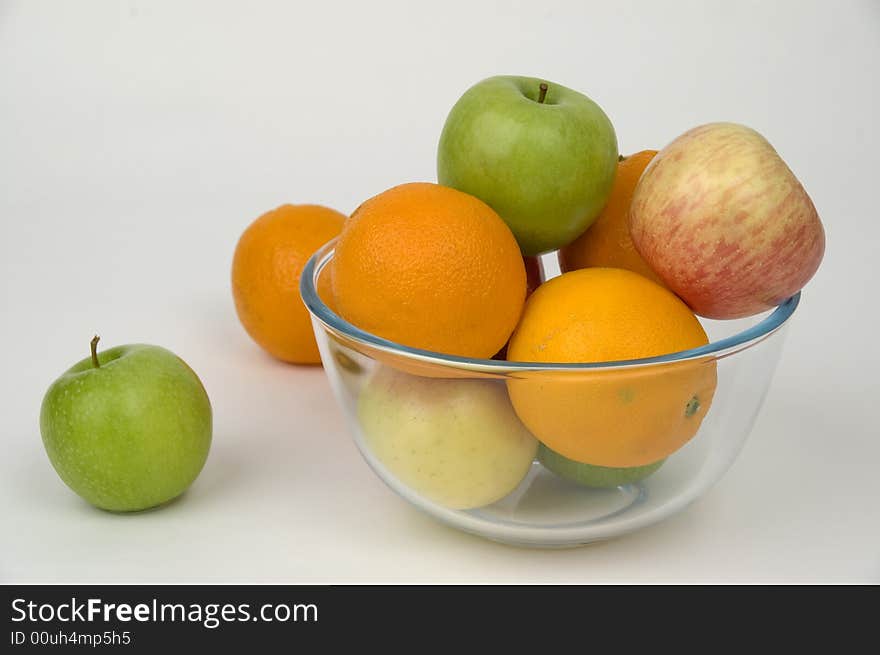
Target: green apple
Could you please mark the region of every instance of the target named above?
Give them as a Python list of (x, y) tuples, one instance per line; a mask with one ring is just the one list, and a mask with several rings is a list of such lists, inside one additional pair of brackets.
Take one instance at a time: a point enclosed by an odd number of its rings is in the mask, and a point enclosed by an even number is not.
[(529, 471), (536, 453), (537, 441), (518, 419), (512, 407), (503, 382), (475, 379), (444, 379), (416, 376), (382, 367), (371, 378), (360, 395), (358, 403), (358, 418), (365, 445), (390, 473), (409, 488), (432, 501), (449, 508), (466, 509), (488, 505), (504, 497), (518, 485)]
[(498, 76), (481, 81), (465, 92), (452, 109), (444, 125), (438, 148), (438, 183), (472, 194), (490, 205), (509, 225), (525, 255), (537, 255), (567, 245), (585, 231), (597, 217), (608, 199), (618, 164), (617, 140), (613, 126), (601, 108), (585, 95), (560, 85), (532, 77)]
[(560, 477), (584, 486), (599, 488), (611, 488), (636, 482), (646, 478), (660, 468), (665, 459), (647, 465), (621, 468), (600, 466), (583, 463), (570, 459), (554, 451), (541, 443), (538, 450), (538, 458), (543, 466)]
[(199, 378), (186, 363), (170, 351), (157, 346), (139, 344), (119, 346), (97, 353), (97, 336), (92, 342), (92, 355), (71, 367), (50, 386), (43, 399), (40, 415), (40, 425), (43, 442), (50, 461), (62, 480), (75, 492), (96, 507), (113, 511), (135, 511), (157, 506), (178, 496), (196, 479), (206, 460), (212, 439), (212, 410), (208, 396)]

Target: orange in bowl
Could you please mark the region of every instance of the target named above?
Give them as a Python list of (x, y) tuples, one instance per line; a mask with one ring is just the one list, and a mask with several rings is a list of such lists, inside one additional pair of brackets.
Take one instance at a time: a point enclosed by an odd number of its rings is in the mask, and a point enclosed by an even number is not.
[(643, 150), (619, 161), (616, 175), (608, 202), (592, 226), (577, 239), (559, 251), (560, 269), (565, 272), (591, 267), (609, 267), (626, 269), (637, 273), (661, 285), (661, 280), (636, 250), (631, 238), (629, 228), (629, 209), (635, 189), (643, 172), (658, 151), (652, 150)]
[[(606, 467), (633, 467), (655, 463), (677, 450), (695, 434), (714, 396), (716, 380), (715, 361), (701, 359), (646, 367), (590, 369), (575, 371), (525, 371), (516, 374), (507, 382), (513, 405), (522, 422), (548, 447), (571, 460)], [(689, 308), (672, 292), (631, 271), (611, 268), (591, 268), (567, 273), (543, 284), (529, 298), (519, 325), (508, 346), (509, 361), (556, 363), (611, 362), (659, 356), (707, 345), (707, 334)]]
[(337, 314), (362, 330), (406, 346), (451, 355), (488, 359), (503, 347), (519, 320), (526, 293), (526, 275), (523, 259), (513, 234), (496, 212), (474, 196), (436, 184), (412, 183), (394, 187), (364, 202), (349, 218), (336, 244), (331, 269), (333, 298)]

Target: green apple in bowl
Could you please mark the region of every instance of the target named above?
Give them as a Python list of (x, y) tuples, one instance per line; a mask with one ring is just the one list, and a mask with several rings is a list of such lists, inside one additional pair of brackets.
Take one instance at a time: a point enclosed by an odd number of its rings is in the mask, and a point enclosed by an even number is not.
[(212, 407), (199, 377), (183, 360), (164, 348), (143, 344), (123, 345), (97, 353), (97, 336), (92, 342), (92, 354), (66, 371), (50, 386), (43, 399), (40, 415), (40, 427), (44, 446), (51, 463), (63, 481), (82, 498), (98, 508), (119, 512), (143, 510), (160, 505), (180, 495), (198, 476), (207, 458), (212, 438)]
[(614, 128), (603, 110), (587, 96), (558, 84), (531, 77), (497, 76), (483, 80), (466, 91), (449, 113), (440, 138), (437, 163), (439, 183), (472, 194), (490, 205), (507, 223), (516, 237), (524, 255), (531, 256), (554, 250), (570, 243), (588, 228), (606, 204), (617, 168), (618, 150)]
[(644, 479), (656, 472), (664, 464), (665, 459), (642, 466), (624, 467), (608, 467), (579, 462), (566, 457), (549, 448), (543, 444), (539, 444), (538, 459), (543, 466), (558, 476), (580, 485), (593, 488), (612, 488), (627, 484), (631, 484)]
[(503, 382), (479, 379), (446, 379), (416, 376), (389, 368), (379, 368), (359, 396), (357, 415), (365, 447), (391, 474), (410, 489), (441, 506), (456, 509), (471, 509), (491, 504), (513, 491), (529, 471), (537, 450), (537, 441), (515, 415)]

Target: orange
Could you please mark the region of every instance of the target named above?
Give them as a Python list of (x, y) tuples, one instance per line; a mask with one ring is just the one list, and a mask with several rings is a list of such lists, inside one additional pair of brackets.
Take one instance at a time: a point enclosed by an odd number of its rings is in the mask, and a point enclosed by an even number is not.
[[(242, 234), (235, 250), (232, 266), (232, 291), (237, 313), (244, 328), (257, 344), (279, 360), (299, 364), (319, 364), (320, 359), (308, 312), (299, 294), (299, 278), (308, 258), (320, 247), (339, 233), (346, 218), (343, 214), (323, 206), (285, 204), (260, 216)], [(329, 288), (319, 292), (325, 300), (329, 295)], [(327, 276), (322, 276), (322, 287)]]
[(363, 330), (407, 346), (452, 355), (487, 359), (500, 350), (511, 334), (521, 314), (526, 292), (526, 273), (519, 247), (509, 228), (493, 209), (473, 196), (438, 184), (410, 183), (394, 187), (364, 202), (352, 215), (340, 235), (331, 264), (333, 297), (339, 315)]
[(592, 226), (577, 239), (559, 251), (560, 268), (564, 272), (590, 267), (613, 267), (634, 271), (662, 285), (661, 280), (643, 259), (635, 248), (630, 236), (628, 214), (634, 191), (643, 172), (658, 151), (646, 150), (634, 154), (619, 161), (616, 175), (607, 204)]
[[(608, 467), (632, 467), (653, 463), (673, 453), (695, 434), (712, 401), (716, 382), (715, 360), (704, 358), (692, 361), (631, 368), (584, 371), (525, 371), (507, 382), (516, 413), (537, 438), (554, 451), (579, 462)], [(609, 268), (591, 268), (563, 274), (541, 285), (528, 299), (521, 321), (508, 345), (509, 360), (536, 362), (604, 362), (659, 356), (707, 344), (707, 335), (690, 309), (672, 292), (631, 271)]]

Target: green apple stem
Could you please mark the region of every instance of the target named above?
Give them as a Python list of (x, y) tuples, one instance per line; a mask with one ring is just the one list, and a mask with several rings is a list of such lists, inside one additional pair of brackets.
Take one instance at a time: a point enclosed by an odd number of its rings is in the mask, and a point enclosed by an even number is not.
[(99, 335), (95, 335), (92, 339), (90, 344), (91, 346), (91, 357), (94, 368), (100, 368), (100, 364), (98, 359), (97, 350), (97, 346), (100, 339)]
[(548, 89), (548, 85), (542, 82), (539, 86), (539, 95), (537, 101), (539, 103), (544, 103)]

